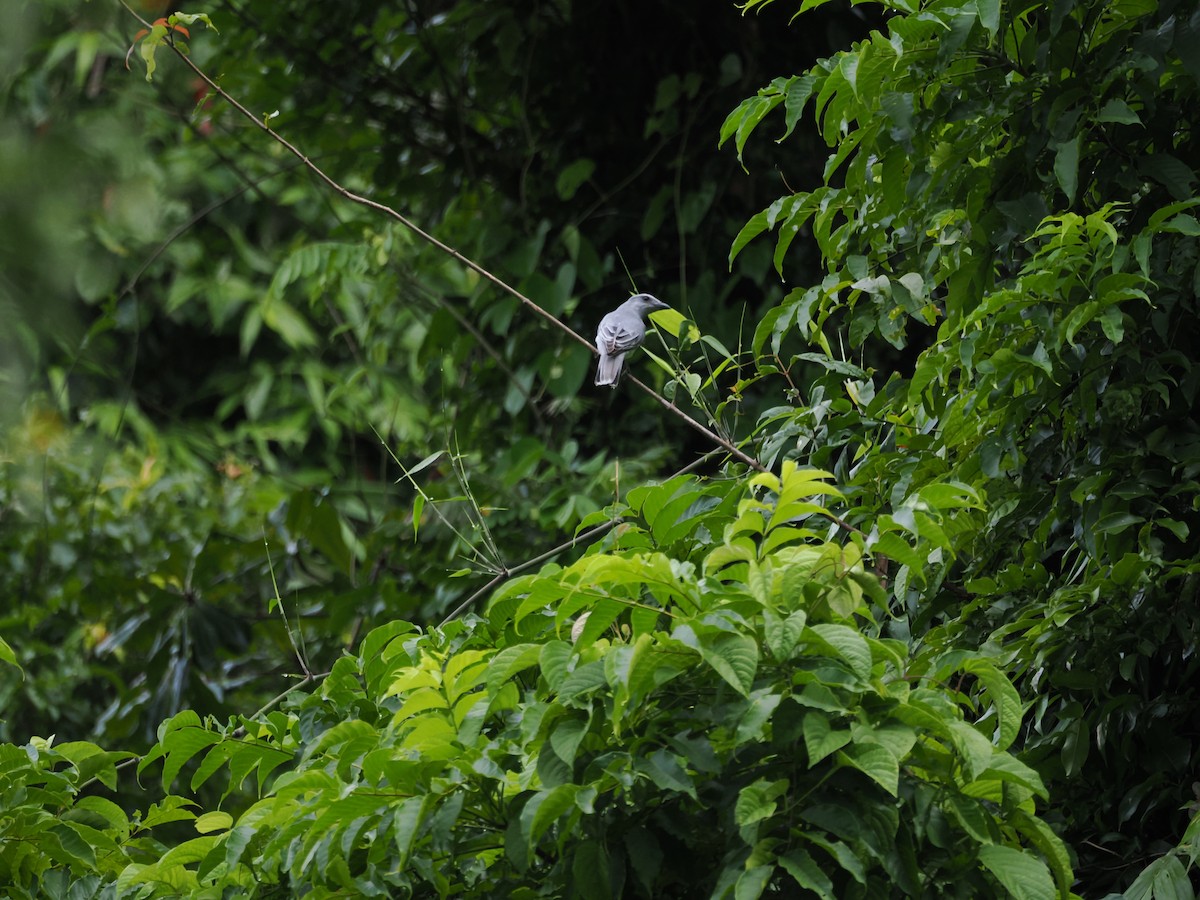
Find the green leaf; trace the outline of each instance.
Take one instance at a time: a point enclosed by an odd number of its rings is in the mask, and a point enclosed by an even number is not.
[[[1104,515],[1097,520],[1093,527],[1095,531],[1106,534],[1115,534],[1126,530],[1132,526],[1139,525],[1145,521],[1143,517],[1126,511],[1119,511]]]
[[[85,869],[95,869],[97,862],[95,852],[92,846],[76,828],[70,827],[72,823],[51,825],[47,833],[58,839],[57,849],[51,844],[47,845],[47,852],[52,856],[73,866],[78,866]]]
[[[1020,696],[1007,677],[991,662],[977,658],[965,660],[960,669],[975,676],[983,686],[988,700],[991,702],[997,718],[997,729],[996,748],[1005,751],[1016,738],[1020,729],[1023,709]]]
[[[291,304],[279,297],[268,296],[260,308],[263,324],[275,332],[293,349],[301,349],[313,347],[318,344],[316,333],[308,322]]]
[[[967,778],[974,779],[984,772],[992,761],[995,749],[991,742],[975,728],[968,724],[960,721],[948,721],[949,733],[957,751],[964,760]]]
[[[811,682],[805,686],[801,692],[792,698],[802,706],[841,714],[849,711],[846,703],[841,701],[829,688],[818,682]]]
[[[844,625],[828,623],[809,626],[805,636],[814,636],[848,665],[851,671],[860,679],[865,681],[870,678],[872,663],[870,647],[865,638],[856,630]]]
[[[859,93],[857,81],[858,70],[862,62],[863,55],[869,51],[870,44],[863,44],[861,50],[857,52],[844,52],[840,55],[838,70],[844,80],[850,87],[853,94],[857,99]]]
[[[1040,776],[1036,771],[1007,752],[997,751],[991,755],[979,777],[979,785],[967,785],[963,790],[978,796],[985,796],[989,787],[982,782],[995,781],[1003,781],[1018,785],[1039,796],[1047,799],[1048,793]]]
[[[542,645],[539,657],[539,667],[551,690],[558,691],[568,672],[568,665],[573,655],[573,649],[570,644],[563,641],[551,641]],[[603,678],[603,666],[600,671]]]
[[[1016,900],[1054,900],[1056,893],[1053,881],[1045,863],[1027,852],[1001,845],[990,845],[979,848],[979,860]]]
[[[105,831],[115,836],[118,841],[123,842],[128,839],[130,831],[129,818],[123,809],[115,803],[107,798],[94,796],[87,796],[79,799],[75,804],[75,809],[86,813],[93,814],[103,820],[105,824]]]
[[[566,677],[558,687],[557,692],[560,700],[569,705],[576,705],[584,701],[582,696],[605,686],[607,682],[603,661],[597,660],[578,667]]]
[[[193,865],[204,859],[222,837],[215,835],[209,835],[203,837],[195,838],[176,845],[167,851],[155,865],[161,867],[161,871],[168,871],[173,867]]]
[[[1078,171],[1081,140],[1081,136],[1077,135],[1073,138],[1058,144],[1054,165],[1055,176],[1067,199],[1068,204],[1074,203],[1078,182]]]
[[[572,633],[572,639],[578,651],[584,650],[611,628],[616,621],[627,609],[627,605],[615,599],[603,598],[591,603],[581,629],[576,626]],[[555,619],[560,625],[565,619],[565,615],[561,615]],[[564,605],[562,612],[572,607]]]
[[[930,508],[935,509],[971,508],[982,509],[983,505],[977,491],[968,485],[958,482],[936,482],[922,486],[915,495]]]
[[[637,636],[630,654],[627,678],[622,684],[626,693],[622,698],[627,704],[636,707],[643,703],[651,691],[683,672],[685,668],[673,654],[667,653],[655,646],[649,634],[644,633]],[[614,709],[614,726],[617,719],[617,711]]]
[[[1200,222],[1195,216],[1188,214],[1178,214],[1158,227],[1160,231],[1178,233],[1193,237],[1200,236]]]
[[[768,229],[768,210],[764,210],[754,216],[743,226],[734,240],[729,251],[728,262],[731,271],[735,259],[741,251],[749,242]]]
[[[5,662],[15,667],[22,672],[22,678],[24,677],[24,673],[19,664],[15,653],[10,645],[0,637],[0,662]]]
[[[777,808],[776,800],[787,793],[789,782],[785,779],[770,781],[760,779],[739,790],[734,810],[734,820],[738,826],[742,827],[773,816]]]
[[[579,895],[586,900],[609,900],[614,896],[610,881],[610,862],[608,853],[600,842],[593,840],[585,840],[576,846],[572,855],[571,869],[575,887]]]
[[[743,696],[748,696],[757,670],[758,660],[758,646],[756,641],[746,636],[728,633],[721,633],[713,637],[707,637],[701,640],[698,648],[703,659],[728,683]]]
[[[425,497],[424,493],[418,492],[414,497],[412,514],[413,536],[414,543],[417,539],[425,504]]]
[[[786,91],[785,108],[785,119],[786,129],[784,134],[776,142],[781,142],[792,133],[802,114],[803,110],[812,94],[817,82],[816,74],[809,73],[790,80]]]
[[[346,539],[346,530],[341,516],[331,501],[312,490],[303,490],[293,494],[289,506],[287,521],[290,528],[306,539],[339,570],[347,575],[351,574],[354,561],[353,553]]]
[[[762,865],[745,869],[738,877],[734,890],[734,900],[757,900],[763,893],[774,871],[774,866],[768,865]]]
[[[570,164],[558,174],[555,187],[559,198],[565,201],[573,198],[580,186],[590,179],[596,168],[596,164],[592,159],[582,158]]]
[[[635,764],[638,770],[648,777],[656,786],[665,791],[688,794],[692,799],[697,799],[695,788],[691,778],[674,755],[665,749],[658,749],[643,759],[638,760]]]
[[[857,768],[881,786],[893,797],[898,796],[899,784],[899,762],[894,754],[886,747],[879,743],[854,743],[838,752],[838,760]]]
[[[172,718],[165,726],[165,730],[159,744],[138,764],[140,773],[148,763],[157,757],[153,752],[165,757],[162,776],[163,791],[169,793],[171,785],[185,764],[199,752],[222,741],[221,735],[207,730],[200,725],[199,717],[193,711],[184,711]]]
[[[403,870],[412,852],[418,831],[426,818],[425,814],[430,795],[407,797],[398,803],[392,816],[392,824],[397,853],[396,865],[399,870]]]
[[[960,827],[976,841],[981,844],[990,844],[995,842],[999,836],[992,819],[977,799],[952,793],[946,797],[947,806]]]
[[[995,38],[999,29],[1000,12],[1001,4],[1000,0],[976,0],[977,12],[980,22],[988,33],[990,41]]]
[[[228,813],[221,811],[213,811],[198,816],[193,824],[198,833],[205,834],[216,831],[227,831],[233,826],[233,817]]]
[[[197,815],[184,807],[194,807],[198,804],[185,798],[169,795],[158,803],[152,804],[138,824],[141,829],[147,829],[171,822],[194,820]]]
[[[212,22],[208,14],[202,13],[190,13],[176,12],[168,17],[169,24],[189,26],[194,24],[198,21],[203,23],[215,32],[219,31]]]
[[[836,900],[833,883],[816,862],[807,852],[801,849],[794,849],[779,857],[778,864],[802,887],[815,893],[826,900]]]
[[[1151,231],[1158,230],[1164,222],[1184,210],[1200,205],[1200,197],[1194,197],[1170,204],[1155,211],[1148,220],[1147,229]]]
[[[1156,153],[1139,158],[1138,167],[1139,172],[1157,181],[1167,188],[1168,192],[1179,201],[1193,200],[1192,189],[1197,179],[1195,171],[1188,165],[1172,155],[1164,153]]]
[[[1141,124],[1140,117],[1122,99],[1114,98],[1106,102],[1094,119],[1098,122],[1112,122],[1122,124]]]
[[[589,724],[589,719],[577,715],[570,718],[562,719],[557,722],[550,733],[549,741],[557,756],[568,766],[573,765],[578,747],[588,732]]]
[[[781,694],[772,692],[769,688],[762,688],[751,693],[747,709],[739,716],[735,739],[739,745],[763,740],[765,726],[783,698]]]
[[[163,44],[168,31],[166,24],[154,24],[147,35],[143,37],[139,46],[139,52],[145,62],[147,70],[146,75],[146,81],[150,82],[156,69],[156,49]]]
[[[518,673],[538,664],[542,648],[541,644],[532,643],[513,644],[502,649],[489,660],[486,677],[486,683],[490,694],[494,695]]]
[[[1192,900],[1195,896],[1187,871],[1180,859],[1172,852],[1149,864],[1122,895],[1123,900]]]
[[[562,784],[548,790],[538,792],[525,806],[521,814],[522,829],[526,833],[530,849],[534,849],[546,831],[568,811],[575,808],[575,800],[581,786],[573,784]]]
[[[809,198],[799,195],[794,195],[791,199],[795,201],[790,207],[788,213],[778,225],[779,233],[772,259],[776,272],[783,278],[783,261],[790,246],[799,235],[806,222],[819,210],[815,202],[809,202]]]
[[[656,326],[663,330],[670,338],[677,338],[684,330],[686,324],[685,338],[687,342],[694,343],[700,340],[700,332],[693,322],[687,319],[677,310],[668,308],[668,309],[657,310],[650,314],[649,319]]]
[[[808,832],[803,835],[805,840],[821,848],[831,856],[846,871],[851,874],[856,881],[865,886],[867,882],[867,874],[862,861],[854,851],[842,841],[831,841],[816,833]]]
[[[1106,337],[1115,344],[1120,343],[1124,335],[1124,316],[1120,309],[1114,306],[1108,306],[1100,314],[1100,321],[1102,329]]]
[[[103,751],[90,742],[69,742],[56,746],[58,752],[73,762],[78,770],[80,784],[93,778],[113,790],[117,790],[117,768],[116,763],[135,758],[136,754],[126,751]]]
[[[623,841],[639,883],[647,896],[652,896],[654,887],[662,866],[663,853],[654,833],[641,826],[635,826],[624,833]]]
[[[920,572],[925,564],[925,557],[913,548],[896,533],[891,531],[881,534],[872,542],[868,542],[868,548],[873,555],[885,557],[894,560],[916,572]]]
[[[765,116],[783,100],[783,96],[777,93],[772,93],[765,96],[761,93],[757,96],[746,99],[727,117],[720,131],[719,146],[724,144],[730,136],[734,136],[738,159],[741,163],[745,144],[753,131]]]
[[[850,742],[852,733],[847,729],[832,730],[827,716],[817,710],[811,710],[805,713],[802,723],[802,727],[809,766],[813,766],[822,759],[840,749]]]
[[[808,614],[803,610],[798,610],[785,616],[781,616],[768,607],[764,611],[764,636],[768,647],[777,661],[786,661],[792,657],[803,635]]]
[[[391,661],[400,648],[397,638],[412,633],[415,629],[414,625],[399,618],[370,630],[363,640],[359,652],[359,662],[368,685],[373,692],[381,692],[385,679],[390,681]]]
[[[1071,864],[1070,855],[1064,842],[1047,823],[1017,807],[1009,812],[1010,820],[1015,826],[1048,861],[1055,880],[1060,898],[1068,898],[1071,893],[1070,889],[1074,879]]]

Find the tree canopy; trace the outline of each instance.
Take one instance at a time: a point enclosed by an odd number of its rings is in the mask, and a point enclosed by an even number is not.
[[[0,232],[3,246],[0,411],[0,882],[11,896],[1014,897],[1194,897],[1200,843],[1198,694],[1200,429],[1196,414],[1200,218],[1192,113],[1200,92],[1200,10],[1179,0],[934,0],[694,3],[277,3],[243,0],[179,12],[95,1],[6,10],[0,32]],[[669,302],[617,391],[592,386],[590,338],[601,315],[638,290]]]

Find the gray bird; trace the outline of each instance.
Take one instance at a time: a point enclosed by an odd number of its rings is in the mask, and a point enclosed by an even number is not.
[[[633,296],[616,309],[604,316],[599,325],[596,340],[596,344],[600,354],[595,381],[595,385],[609,385],[615,388],[621,375],[625,353],[642,344],[645,336],[645,317],[653,311],[669,308],[667,304],[648,294],[638,294]]]

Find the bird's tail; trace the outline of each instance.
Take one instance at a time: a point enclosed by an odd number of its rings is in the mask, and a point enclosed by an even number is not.
[[[623,364],[624,354],[619,354],[612,356],[602,353],[598,362],[595,385],[608,385],[615,388],[619,380]]]

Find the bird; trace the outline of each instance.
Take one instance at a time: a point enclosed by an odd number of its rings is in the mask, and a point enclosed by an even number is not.
[[[625,354],[642,344],[645,336],[645,317],[654,311],[669,308],[667,304],[648,294],[641,293],[633,296],[602,318],[597,331],[596,344],[600,355],[594,384],[616,387],[622,371]]]

